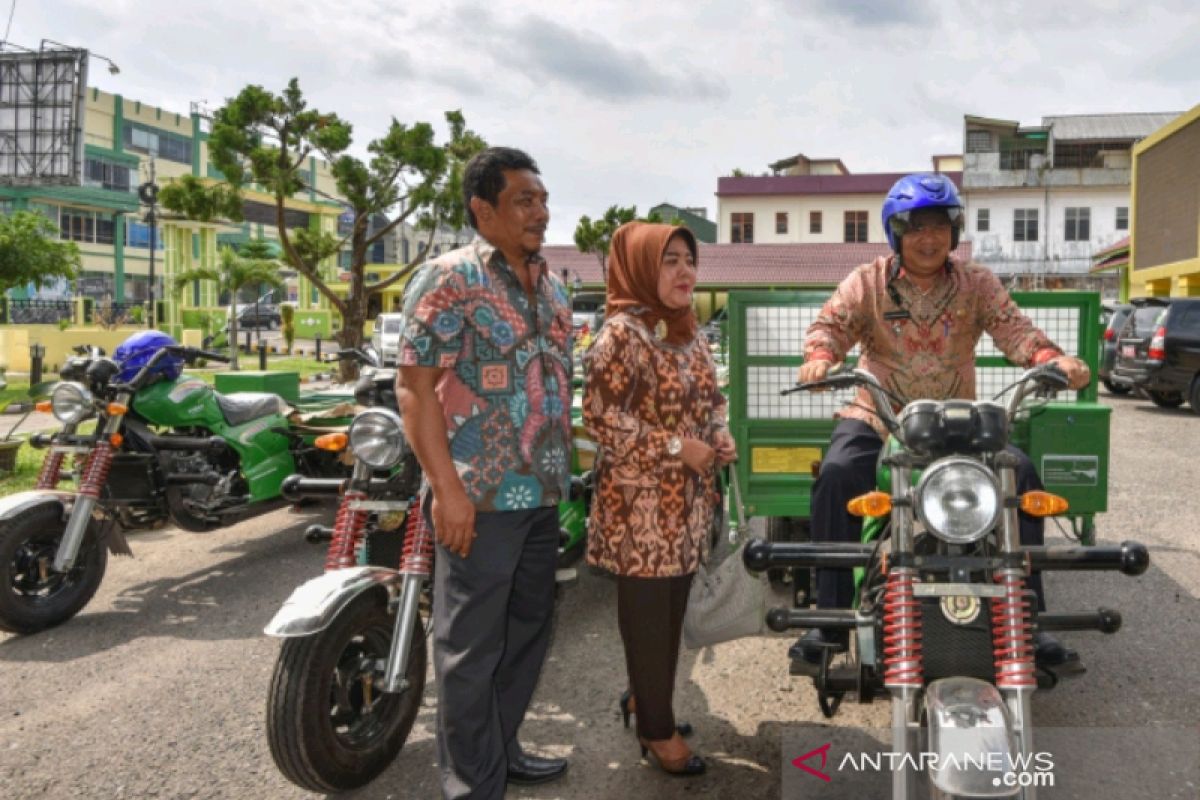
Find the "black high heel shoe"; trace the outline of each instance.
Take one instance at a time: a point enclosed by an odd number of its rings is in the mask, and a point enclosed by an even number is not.
[[[635,712],[630,709],[632,698],[631,690],[626,689],[621,695],[619,699],[619,706],[622,716],[624,726],[627,730],[630,726],[630,718]],[[692,735],[694,731],[693,726],[687,722],[677,722],[676,729],[680,736],[687,737]]]
[[[693,753],[686,758],[673,761],[665,760],[651,747],[652,743],[639,737],[642,758],[646,758],[649,754],[653,756],[651,762],[664,772],[677,777],[689,777],[704,774],[706,770],[706,764],[701,757]]]

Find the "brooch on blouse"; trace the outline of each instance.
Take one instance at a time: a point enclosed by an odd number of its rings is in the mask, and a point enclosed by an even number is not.
[[[668,332],[668,327],[665,320],[659,320],[655,327],[654,332],[655,335],[658,340],[663,341],[667,338]]]

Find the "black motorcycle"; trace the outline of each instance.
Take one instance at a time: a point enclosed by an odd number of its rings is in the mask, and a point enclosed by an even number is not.
[[[766,623],[774,631],[813,628],[848,631],[852,645],[844,662],[834,662],[838,645],[829,642],[816,666],[797,656],[792,663],[792,674],[812,677],[822,712],[832,718],[845,695],[867,704],[880,695],[892,698],[892,752],[908,757],[902,764],[953,764],[957,767],[893,770],[893,800],[917,798],[1035,797],[1036,784],[995,772],[994,766],[1027,763],[1033,749],[1032,692],[1054,686],[1062,675],[1036,663],[1032,638],[1035,631],[1098,631],[1113,634],[1122,626],[1119,612],[1103,608],[1091,613],[1040,613],[1026,582],[1031,570],[1118,570],[1129,576],[1142,574],[1149,566],[1148,549],[1133,541],[1117,547],[1021,546],[1018,536],[1018,511],[1045,517],[1067,511],[1067,501],[1043,491],[1016,492],[1016,457],[1005,450],[1012,421],[1068,385],[1062,372],[1051,365],[1028,369],[1007,391],[1014,391],[1006,407],[995,401],[915,400],[894,415],[894,399],[869,372],[854,369],[782,392],[866,387],[891,435],[879,459],[879,489],[850,501],[850,512],[865,517],[862,544],[807,543],[751,541],[743,553],[747,568],[833,568],[862,570],[855,609],[779,608],[769,612]],[[919,757],[930,751],[938,757],[932,763]]]

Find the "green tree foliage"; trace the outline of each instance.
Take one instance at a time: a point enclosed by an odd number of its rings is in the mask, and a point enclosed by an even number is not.
[[[286,343],[287,352],[290,356],[293,350],[296,332],[295,323],[295,306],[289,303],[285,303],[280,306],[281,323],[281,331]]]
[[[639,220],[655,223],[665,222],[659,213],[652,212],[643,218],[638,216],[636,206],[624,207],[613,205],[608,208],[602,217],[592,220],[587,214],[580,217],[574,233],[574,241],[578,250],[583,253],[590,253],[596,256],[606,283],[607,283],[607,271],[606,264],[613,233],[622,225],[628,222]],[[683,225],[682,219],[675,217],[668,223],[674,225]]]
[[[35,212],[17,211],[10,215],[0,215],[0,295],[10,289],[33,284],[40,287],[58,279],[73,280],[81,266],[80,251],[74,242],[58,240],[59,230],[47,217]]]
[[[283,286],[276,261],[252,259],[239,256],[233,248],[222,247],[217,268],[202,267],[185,270],[175,276],[175,291],[180,293],[189,283],[199,280],[213,281],[217,283],[219,294],[229,293],[231,300],[231,310],[229,320],[230,334],[228,342],[231,348],[231,369],[238,370],[237,323],[237,296],[242,289],[266,284],[275,287]]]
[[[451,138],[439,145],[432,125],[426,122],[403,123],[393,118],[384,134],[366,145],[367,158],[351,155],[352,125],[337,115],[309,107],[294,77],[280,95],[250,84],[215,113],[208,145],[210,156],[226,180],[219,189],[198,181],[178,181],[178,191],[160,193],[165,208],[201,220],[241,220],[242,188],[253,182],[275,198],[277,228],[284,261],[310,281],[343,317],[337,340],[345,348],[360,346],[370,297],[397,282],[423,261],[438,226],[462,227],[466,214],[461,197],[461,178],[468,160],[487,145],[481,137],[468,129],[460,110],[444,114]],[[354,217],[348,233],[340,237],[329,232],[286,228],[284,209],[289,198],[302,191],[316,190],[308,181],[309,156],[321,156],[330,163],[340,201]],[[368,284],[365,269],[370,248],[406,221],[430,235],[410,263],[387,278]],[[320,268],[321,262],[344,249],[350,252],[348,292],[334,292]],[[399,209],[386,226],[371,230],[374,217]],[[342,360],[342,377],[347,380],[357,372],[355,363]]]
[[[593,221],[589,216],[584,215],[579,219],[574,234],[574,241],[578,250],[583,253],[590,253],[596,256],[606,283],[607,283],[607,270],[606,263],[613,233],[623,224],[637,219],[636,206],[624,207],[613,205],[606,210],[603,216]]]

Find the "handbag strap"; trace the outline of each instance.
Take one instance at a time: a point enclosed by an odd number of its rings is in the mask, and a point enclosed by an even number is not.
[[[731,464],[728,470],[730,478],[729,485],[732,494],[732,498],[726,493],[727,502],[732,502],[736,516],[736,522],[731,522],[729,536],[729,545],[736,545],[747,526],[744,507],[742,501],[736,464]]]

